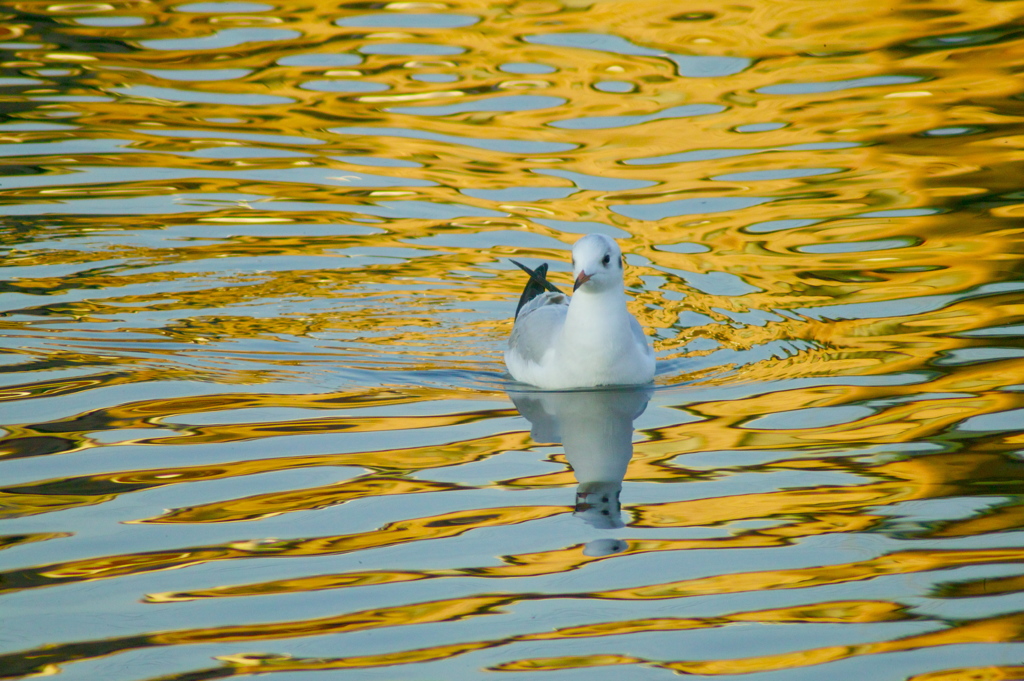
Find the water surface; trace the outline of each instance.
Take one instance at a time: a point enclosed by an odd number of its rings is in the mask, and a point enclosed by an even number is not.
[[[275,673],[279,679],[669,679],[679,675],[795,681],[824,678],[933,681],[1024,678],[1024,342],[1022,1],[808,3],[800,0],[719,4],[530,0],[278,5],[267,2],[1,3],[0,260],[0,677],[188,681]],[[631,308],[651,335],[660,363],[652,389],[536,395],[510,382],[500,357],[524,278],[508,259],[550,263],[553,280],[570,282],[569,245],[589,231],[615,236],[625,252]]]

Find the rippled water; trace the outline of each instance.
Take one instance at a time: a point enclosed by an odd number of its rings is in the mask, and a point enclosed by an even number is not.
[[[0,405],[0,677],[185,681],[274,673],[276,679],[485,679],[657,679],[746,675],[756,680],[1024,679],[1024,246],[1024,1],[819,2],[792,0],[695,3],[556,0],[367,3],[127,2],[58,4],[2,1]],[[569,281],[568,244],[594,230],[620,239],[633,311],[652,335],[660,362],[654,388],[538,395],[510,382],[500,359],[524,276],[508,261],[550,262],[556,281]]]

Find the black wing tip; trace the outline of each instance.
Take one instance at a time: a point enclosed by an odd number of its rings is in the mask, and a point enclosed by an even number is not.
[[[548,264],[544,263],[533,269],[517,261],[510,259],[512,263],[528,274],[530,278],[526,284],[521,295],[516,311],[516,317],[518,317],[519,313],[525,304],[545,291],[549,291],[557,293],[562,293],[555,285],[548,281],[546,276],[548,268]]]
[[[513,259],[509,259],[512,263],[532,277],[535,271],[527,266]],[[546,268],[546,263],[542,265],[537,269]]]
[[[544,263],[533,269],[511,258],[510,261],[530,276],[530,282],[541,286],[545,290],[556,293],[563,293],[560,289],[549,281],[546,276],[548,269],[548,264]]]

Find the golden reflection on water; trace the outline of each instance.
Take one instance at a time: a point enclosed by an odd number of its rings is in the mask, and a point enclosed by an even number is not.
[[[0,237],[2,251],[0,389],[0,590],[11,603],[0,656],[0,676],[63,675],[192,680],[277,672],[380,669],[412,680],[545,670],[553,679],[628,664],[630,676],[767,674],[804,679],[800,670],[921,681],[1021,678],[1021,490],[1024,423],[1022,117],[1020,2],[840,3],[821,8],[790,0],[695,7],[648,1],[403,2],[399,3],[2,3]],[[555,280],[568,281],[565,244],[594,229],[619,238],[633,307],[659,350],[658,388],[636,421],[631,454],[601,444],[599,406],[583,408],[564,442],[521,418],[507,395],[499,357],[521,282],[507,258],[550,260]],[[626,520],[591,524],[597,489]],[[625,447],[630,424],[607,436]]]

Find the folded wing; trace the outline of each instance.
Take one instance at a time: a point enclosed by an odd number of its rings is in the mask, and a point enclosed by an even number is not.
[[[534,297],[522,306],[517,316],[509,343],[509,351],[516,361],[529,362],[537,364],[541,363],[544,354],[554,346],[554,341],[564,324],[570,298],[561,293],[545,292]]]

